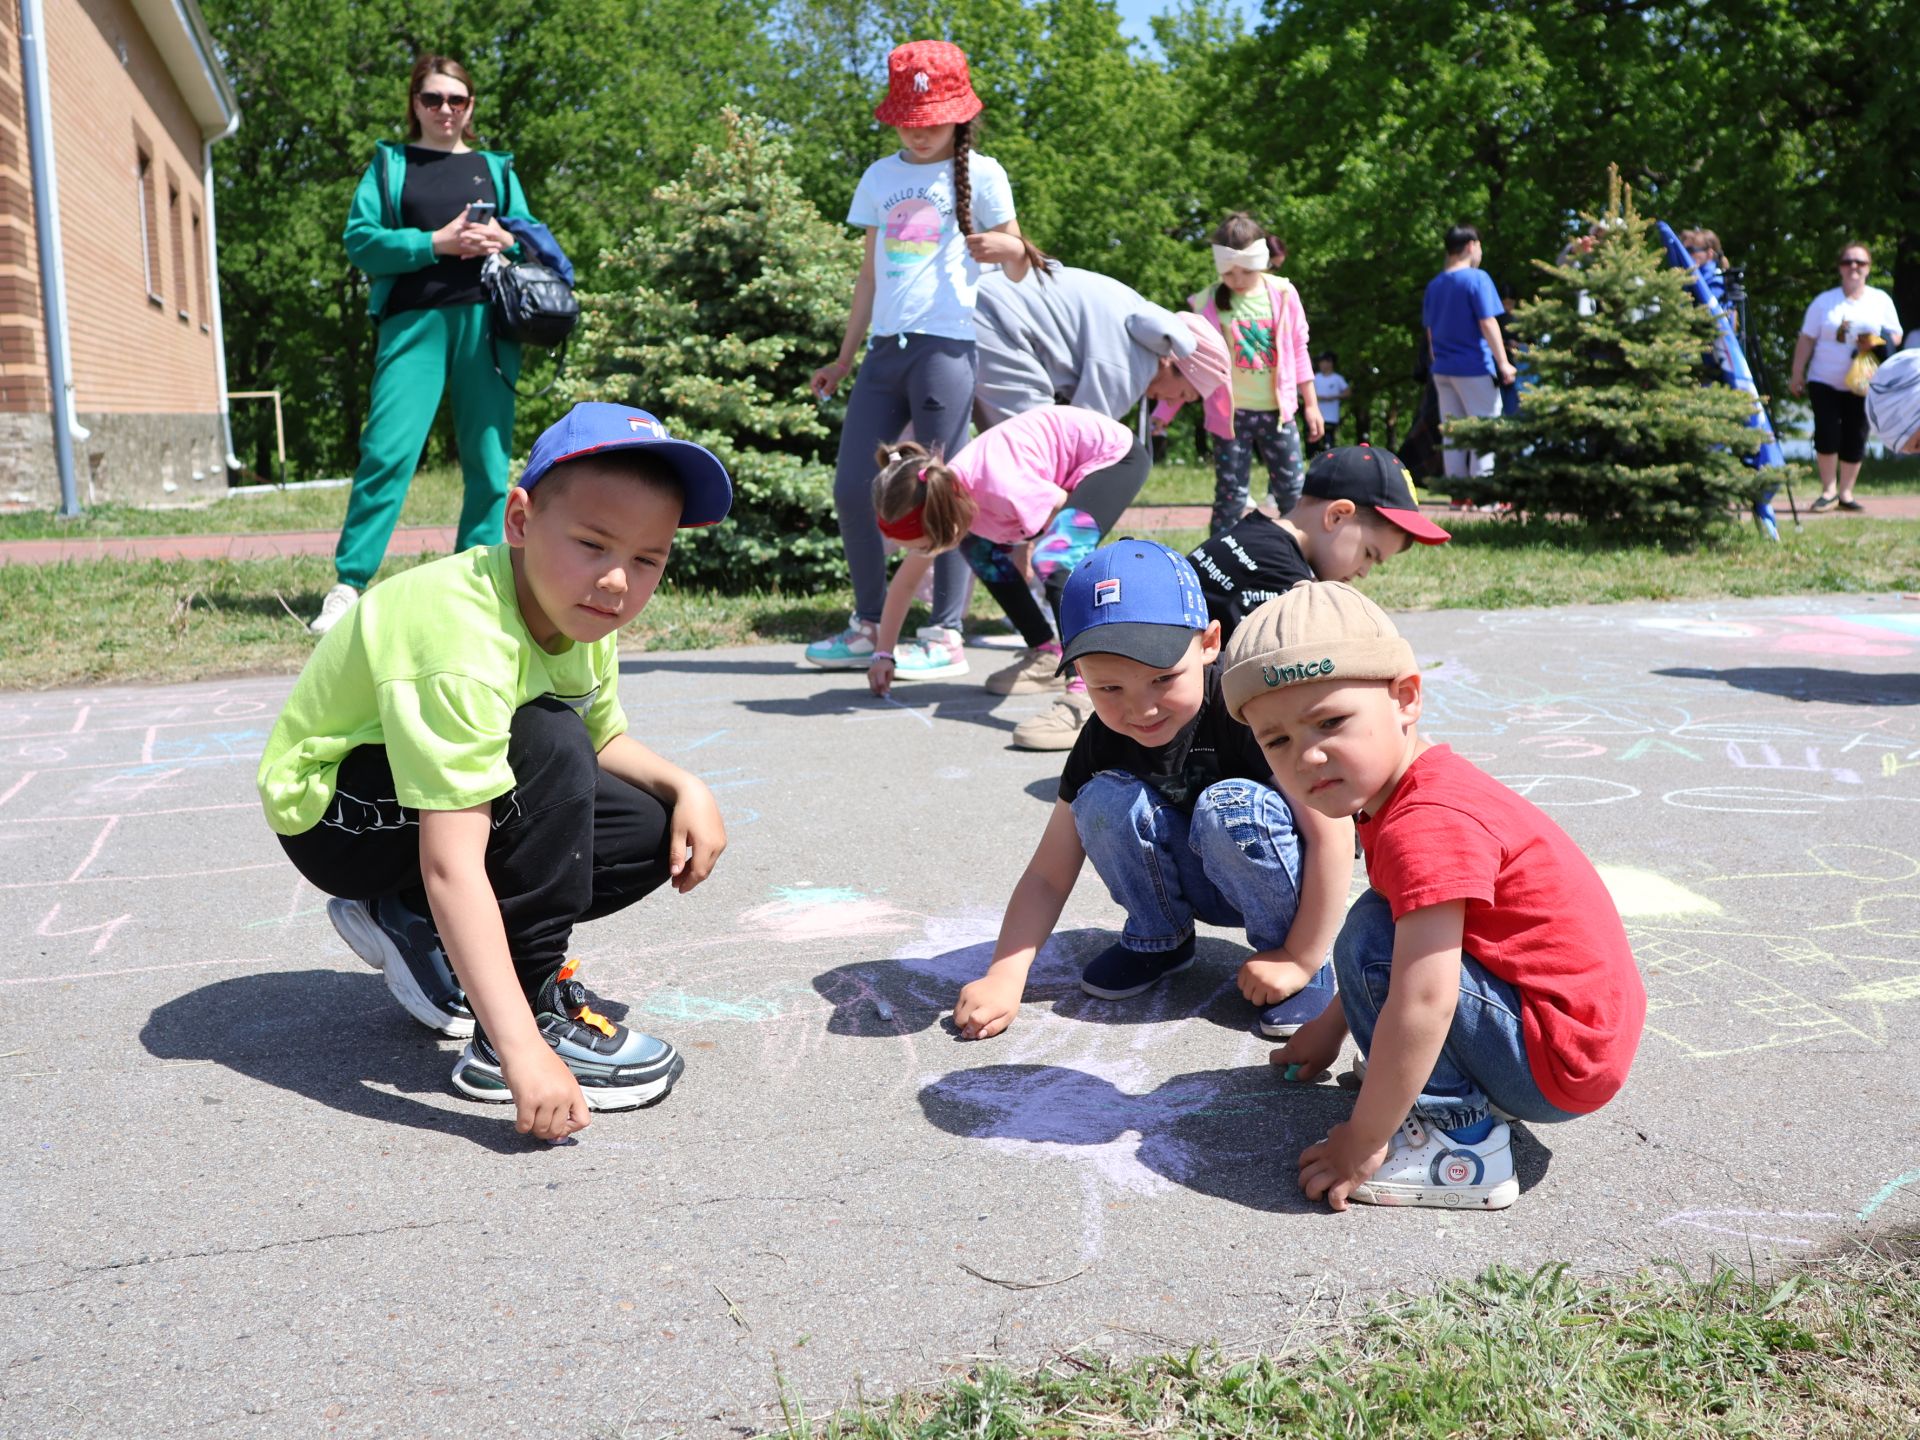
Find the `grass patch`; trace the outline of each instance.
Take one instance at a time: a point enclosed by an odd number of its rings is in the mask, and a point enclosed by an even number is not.
[[[983,1368],[924,1392],[814,1420],[790,1394],[782,1401],[788,1440],[957,1440],[961,1437],[1054,1437],[1059,1440],[1147,1437],[1510,1437],[1855,1437],[1908,1433],[1920,1402],[1920,1243],[1908,1235],[1769,1278],[1722,1268],[1697,1281],[1674,1267],[1612,1282],[1582,1283],[1558,1265],[1529,1276],[1499,1267],[1474,1281],[1444,1284],[1431,1296],[1378,1305],[1357,1322],[1301,1320],[1277,1352],[1243,1358],[1196,1352],[1118,1364],[1098,1355],[1064,1354],[1035,1374]]]
[[[300,556],[255,560],[71,562],[54,566],[0,565],[0,689],[41,688],[66,684],[181,680],[242,673],[297,671],[315,643],[304,627],[334,577],[330,556]],[[1652,546],[1616,546],[1605,533],[1543,523],[1477,522],[1461,524],[1452,543],[1399,556],[1362,584],[1387,609],[1463,608],[1486,609],[1642,600],[1920,590],[1920,521],[1847,520],[1813,523],[1773,544],[1748,527],[1733,528],[1694,553],[1673,554]],[[835,631],[852,606],[849,589],[802,596],[770,592],[728,597],[675,587],[671,574],[646,611],[622,633],[623,650],[683,650],[758,643],[801,643]],[[1205,537],[1198,531],[1167,531],[1154,537],[1176,548],[1190,548]],[[983,624],[997,618],[991,599],[977,588],[971,616]],[[393,574],[428,557],[396,557],[381,573]]]

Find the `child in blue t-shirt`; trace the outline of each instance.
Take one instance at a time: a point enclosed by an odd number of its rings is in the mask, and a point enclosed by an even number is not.
[[[1460,224],[1447,231],[1445,267],[1426,287],[1422,312],[1442,420],[1465,418],[1499,418],[1502,413],[1502,388],[1514,383],[1516,372],[1508,358],[1497,320],[1506,312],[1492,280],[1481,270],[1482,242],[1475,227]],[[1493,473],[1494,455],[1446,445],[1443,452],[1446,477],[1453,479],[1485,478]]]
[[[453,1085],[472,1099],[514,1103],[518,1130],[555,1141],[587,1125],[589,1110],[624,1110],[662,1099],[684,1068],[675,1047],[600,1015],[565,956],[573,924],[619,911],[665,883],[685,894],[705,879],[726,844],[725,827],[708,786],[630,736],[617,694],[616,629],[643,609],[660,580],[678,528],[718,524],[731,507],[731,481],[718,459],[631,406],[582,403],[540,437],[504,511],[505,546],[475,548],[403,573],[371,589],[318,644],[268,739],[256,780],[269,824],[301,875],[333,898],[327,913],[352,950],[384,972],[390,991],[414,1019],[447,1035],[472,1037],[453,1069]]]

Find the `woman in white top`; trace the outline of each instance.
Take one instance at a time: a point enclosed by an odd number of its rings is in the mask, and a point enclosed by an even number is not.
[[[1900,348],[1904,331],[1890,295],[1866,283],[1872,262],[1868,246],[1856,241],[1843,246],[1838,260],[1841,285],[1820,294],[1807,309],[1793,359],[1789,389],[1796,396],[1807,395],[1814,411],[1814,442],[1822,490],[1810,509],[1858,511],[1865,507],[1854,498],[1854,486],[1864,453],[1868,430],[1865,397],[1846,389],[1845,378],[1863,336],[1880,336],[1888,354]]]

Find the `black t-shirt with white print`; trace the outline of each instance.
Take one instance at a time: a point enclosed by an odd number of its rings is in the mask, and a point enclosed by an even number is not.
[[[1210,617],[1221,624],[1223,644],[1249,612],[1298,583],[1316,579],[1296,539],[1281,525],[1256,509],[1218,536],[1199,546],[1188,556],[1198,575]]]
[[[1221,695],[1219,662],[1206,668],[1204,701],[1198,714],[1168,744],[1149,748],[1110,729],[1095,715],[1087,720],[1062,770],[1058,798],[1071,803],[1093,775],[1110,770],[1125,771],[1153,786],[1170,805],[1190,816],[1196,797],[1211,784],[1223,779],[1248,779],[1274,789],[1270,764],[1249,729],[1230,718]]]

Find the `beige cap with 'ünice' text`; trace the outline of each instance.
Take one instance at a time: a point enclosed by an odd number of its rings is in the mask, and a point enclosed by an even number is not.
[[[1327,681],[1393,680],[1417,670],[1412,650],[1382,609],[1356,589],[1343,582],[1304,582],[1256,608],[1236,629],[1222,659],[1222,696],[1232,718],[1242,722],[1244,705],[1257,695],[1289,685]]]

